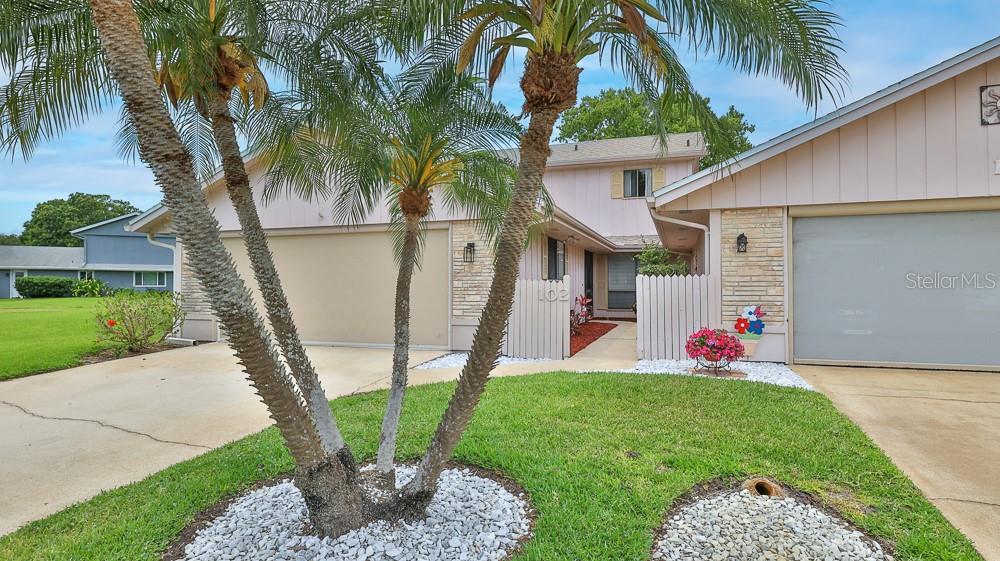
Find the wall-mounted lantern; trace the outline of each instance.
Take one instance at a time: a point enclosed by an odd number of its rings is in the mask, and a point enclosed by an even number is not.
[[[463,261],[466,263],[473,263],[475,260],[475,243],[471,242],[468,242],[464,249]]]
[[[748,239],[744,232],[738,235],[736,243],[737,251],[739,253],[746,253],[748,245]]]

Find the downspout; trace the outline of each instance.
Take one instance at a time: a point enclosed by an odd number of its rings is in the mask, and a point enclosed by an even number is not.
[[[146,235],[148,243],[155,246],[165,248],[171,251],[172,254],[176,250],[174,245],[159,241],[155,239],[155,233],[149,231]]]
[[[709,269],[710,259],[710,230],[708,226],[698,223],[660,215],[655,211],[655,199],[651,198],[646,198],[647,204],[650,215],[653,220],[682,226],[703,231],[705,274],[712,273]]]
[[[176,247],[174,245],[159,241],[155,239],[155,233],[151,232],[147,232],[146,235],[148,243],[154,246],[164,248],[170,250],[172,255],[176,255]],[[181,337],[180,327],[169,339],[176,344],[193,345],[197,343],[191,339],[185,339]],[[179,271],[173,271],[174,292],[179,292],[177,284],[178,283]],[[174,260],[172,257],[172,264]]]

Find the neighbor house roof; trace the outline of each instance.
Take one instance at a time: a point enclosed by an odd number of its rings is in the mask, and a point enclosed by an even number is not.
[[[653,194],[657,207],[686,195],[781,153],[810,141],[853,121],[858,120],[914,94],[986,63],[1000,56],[1000,36],[852,103],[829,113],[813,121],[785,133],[737,156],[733,159],[716,165],[657,189]]]
[[[70,231],[70,234],[79,237],[77,234],[108,224],[128,218],[132,218],[141,214],[139,211],[119,216],[96,223],[92,224]]]
[[[56,270],[70,269],[75,270],[83,267],[85,258],[85,251],[82,247],[76,248],[41,246],[0,246],[0,268],[11,269]]]

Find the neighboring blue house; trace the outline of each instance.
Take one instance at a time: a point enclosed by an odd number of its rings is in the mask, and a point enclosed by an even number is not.
[[[0,246],[0,298],[18,297],[15,286],[16,279],[23,276],[56,276],[80,279],[95,278],[104,281],[114,288],[166,291],[173,290],[174,250],[175,239],[171,236],[158,236],[151,241],[145,234],[125,231],[125,225],[139,213],[132,213],[75,230],[70,233],[84,241],[84,248],[74,248],[35,246]]]

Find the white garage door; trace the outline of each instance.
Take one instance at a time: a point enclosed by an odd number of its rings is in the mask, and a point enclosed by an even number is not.
[[[390,345],[393,340],[394,299],[397,269],[393,256],[391,236],[385,232],[355,232],[328,234],[271,236],[269,242],[302,339],[309,343]],[[428,229],[423,250],[421,269],[415,272],[411,289],[411,335],[413,346],[448,347],[449,251],[448,231],[444,229]],[[252,279],[252,273],[240,238],[226,238],[225,242],[245,279]]]
[[[884,364],[986,367],[992,369],[1000,367],[1000,212],[984,211],[866,216],[796,218],[793,223],[793,350],[796,361],[836,361]]]

